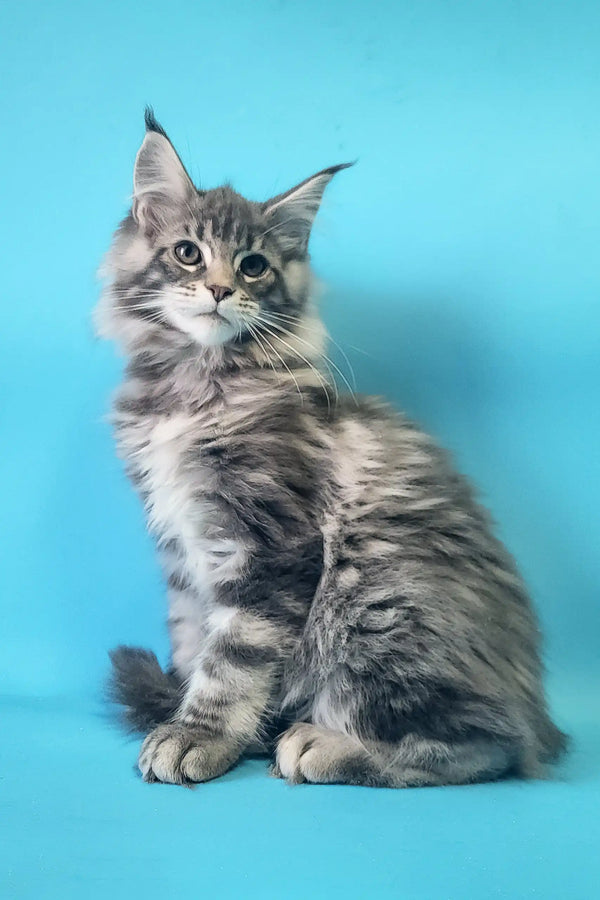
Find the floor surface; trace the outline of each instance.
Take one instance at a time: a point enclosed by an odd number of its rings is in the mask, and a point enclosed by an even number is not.
[[[563,698],[558,721],[570,728],[575,747],[554,781],[528,783],[509,781],[497,784],[398,791],[335,786],[290,786],[267,775],[267,762],[248,760],[222,779],[193,789],[144,784],[134,771],[137,744],[114,729],[101,705],[90,701],[6,700],[1,709],[3,740],[0,746],[1,839],[0,896],[9,900],[36,898],[205,898],[393,898],[458,900],[489,897],[588,900],[600,896],[600,728],[590,694]]]

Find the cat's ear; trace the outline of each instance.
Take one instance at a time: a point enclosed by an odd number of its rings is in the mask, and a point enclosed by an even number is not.
[[[273,223],[273,230],[284,247],[291,251],[296,250],[306,254],[309,237],[313,222],[319,208],[325,188],[336,173],[354,164],[346,163],[327,168],[306,179],[296,186],[264,203],[262,207],[264,215]]]
[[[156,120],[151,109],[147,108],[145,112],[146,135],[135,160],[132,214],[138,225],[151,235],[159,231],[183,205],[189,202],[196,192],[195,188],[184,166],[164,130]]]

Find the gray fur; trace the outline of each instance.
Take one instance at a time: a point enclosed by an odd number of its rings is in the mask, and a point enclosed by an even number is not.
[[[251,203],[227,187],[196,191],[162,128],[149,113],[147,134],[136,161],[133,208],[118,230],[104,270],[108,280],[97,316],[100,332],[120,343],[128,358],[126,377],[115,404],[116,437],[130,476],[143,499],[168,583],[173,674],[160,676],[155,659],[126,647],[115,656],[115,691],[134,724],[154,727],[142,747],[139,764],[145,780],[181,783],[206,780],[225,772],[247,749],[270,748],[278,731],[275,771],[289,780],[396,786],[459,783],[496,778],[509,772],[535,777],[562,752],[566,739],[548,717],[543,688],[536,620],[519,574],[466,481],[428,437],[378,400],[337,396],[324,353],[325,333],[313,305],[307,251],[308,234],[326,184],[340,167],[328,168],[269,202]],[[183,240],[199,245],[203,257],[194,268],[178,262],[173,247]],[[246,279],[239,266],[245,254],[264,255],[269,268],[257,279]]]
[[[182,700],[182,681],[172,672],[164,673],[153,651],[121,645],[110,652],[112,667],[112,676],[109,684],[108,699],[123,707],[124,724],[130,731],[146,733],[174,715]]]

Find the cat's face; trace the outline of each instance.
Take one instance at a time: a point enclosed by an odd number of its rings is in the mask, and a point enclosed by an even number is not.
[[[130,345],[141,346],[145,338],[188,341],[203,346],[257,342],[263,346],[279,342],[301,321],[309,299],[308,238],[325,186],[342,165],[322,171],[291,190],[262,204],[248,201],[228,187],[202,192],[195,188],[169,140],[151,115],[147,114],[147,134],[135,162],[133,207],[118,231],[106,265],[111,280],[103,302],[101,331]]]

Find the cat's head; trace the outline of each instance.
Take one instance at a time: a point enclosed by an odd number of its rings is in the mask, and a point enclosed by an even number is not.
[[[263,203],[247,201],[228,186],[206,191],[196,189],[162,127],[157,123],[151,110],[146,111],[146,135],[135,161],[133,201],[130,212],[117,231],[103,271],[108,281],[99,309],[99,332],[122,342],[127,350],[144,349],[145,345],[198,346],[248,345],[256,342],[277,343],[304,318],[309,305],[310,279],[307,250],[311,227],[325,188],[335,173],[350,164],[337,165],[321,171],[287,191]]]

